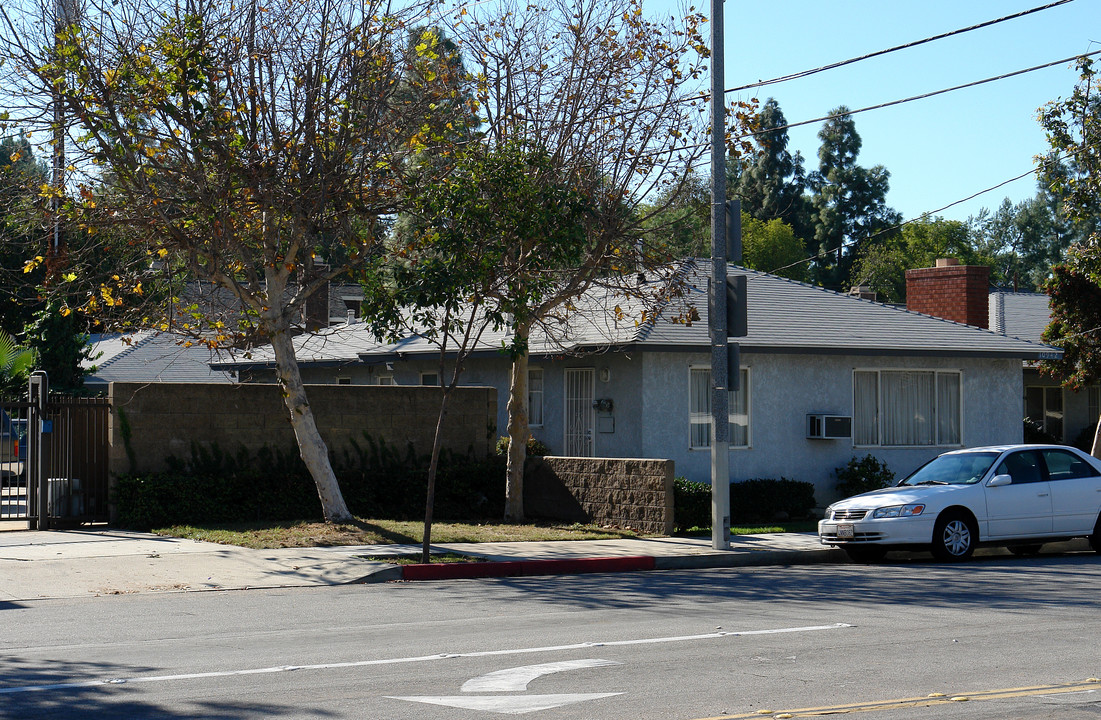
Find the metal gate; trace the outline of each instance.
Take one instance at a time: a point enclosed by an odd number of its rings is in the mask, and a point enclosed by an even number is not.
[[[594,453],[594,439],[595,411],[593,407],[594,386],[595,381],[593,368],[570,368],[565,371],[565,455],[573,457],[592,457]]]
[[[37,372],[30,380],[28,402],[0,404],[0,520],[26,520],[29,527],[42,529],[108,521],[108,430],[110,407],[107,398],[77,398],[48,395],[45,375]]]

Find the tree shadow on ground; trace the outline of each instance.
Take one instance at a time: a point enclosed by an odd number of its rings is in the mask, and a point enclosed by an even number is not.
[[[17,656],[7,656],[0,664],[0,717],[23,720],[33,718],[92,717],[100,719],[137,720],[151,717],[166,720],[202,717],[230,720],[302,715],[302,708],[276,704],[232,701],[193,700],[182,703],[175,700],[170,704],[157,701],[142,689],[151,687],[141,679],[162,675],[163,669],[104,662],[75,662],[23,659]],[[332,714],[314,710],[312,716],[323,717]]]
[[[1064,553],[1025,558],[995,557],[975,559],[967,563],[946,565],[918,556],[892,560],[876,565],[812,565],[581,575],[553,578],[510,578],[494,581],[526,600],[537,599],[558,606],[569,605],[584,609],[617,608],[647,609],[687,600],[694,602],[778,599],[820,605],[824,602],[864,602],[885,605],[955,608],[968,607],[1033,612],[1046,607],[1070,606],[1101,610],[1101,596],[1097,592],[1101,566],[1093,553]]]

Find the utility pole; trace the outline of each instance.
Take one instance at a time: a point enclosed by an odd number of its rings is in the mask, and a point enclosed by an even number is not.
[[[728,385],[727,293],[726,188],[724,27],[723,0],[711,0],[711,223],[712,271],[709,292],[709,331],[711,346],[711,399],[712,421],[711,458],[712,509],[712,545],[715,550],[730,550],[730,531]]]

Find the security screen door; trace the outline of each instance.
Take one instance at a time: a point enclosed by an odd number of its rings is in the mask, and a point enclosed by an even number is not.
[[[573,457],[592,457],[594,453],[594,444],[593,440],[595,420],[595,411],[593,407],[594,384],[595,380],[593,368],[574,368],[565,370],[565,455]]]

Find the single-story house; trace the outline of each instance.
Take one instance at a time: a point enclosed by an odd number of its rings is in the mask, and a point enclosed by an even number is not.
[[[1062,442],[1082,445],[1089,451],[1101,411],[1101,385],[1095,383],[1076,391],[1063,388],[1059,379],[1040,372],[1036,362],[1025,362],[1024,367],[1023,392],[1025,416],[1034,421],[1046,432]],[[989,294],[990,328],[1000,334],[1041,343],[1041,334],[1050,322],[1049,296],[1042,293],[1025,293],[994,289]]]
[[[820,503],[834,498],[833,471],[855,457],[874,454],[900,476],[948,448],[1020,442],[1024,415],[1022,363],[1049,357],[1057,351],[1034,340],[1019,338],[734,266],[729,273],[748,276],[748,336],[739,339],[741,388],[731,395],[731,479],[784,478],[813,482]],[[695,481],[710,482],[710,362],[706,297],[708,261],[686,261],[682,268],[690,291],[642,320],[622,302],[594,290],[576,303],[577,309],[552,337],[535,332],[530,343],[529,412],[532,434],[558,455],[667,458],[675,461],[676,474]],[[380,345],[361,324],[350,322],[296,339],[304,381],[311,383],[386,384],[437,384],[438,349],[415,334],[398,343]],[[462,384],[494,386],[498,392],[498,430],[504,430],[510,361],[498,351],[503,337],[487,337],[466,364]],[[250,358],[220,361],[213,366],[255,381],[272,381],[274,365],[262,349]],[[691,305],[700,319],[685,311]]]

